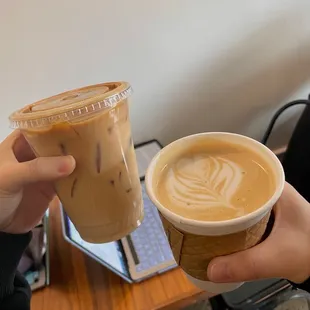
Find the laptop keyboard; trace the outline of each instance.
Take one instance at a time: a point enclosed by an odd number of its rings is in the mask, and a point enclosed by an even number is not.
[[[136,266],[137,272],[145,271],[151,268],[166,262],[174,259],[161,222],[158,212],[156,208],[150,200],[147,195],[145,191],[144,185],[142,182],[142,191],[144,203],[144,208],[145,216],[142,224],[130,235],[138,260]]]

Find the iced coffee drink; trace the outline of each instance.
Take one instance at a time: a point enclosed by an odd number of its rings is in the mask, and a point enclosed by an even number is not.
[[[95,85],[63,93],[27,106],[11,115],[10,119],[12,126],[21,130],[37,156],[48,156],[71,155],[76,159],[76,169],[70,176],[55,183],[55,189],[64,207],[66,212],[84,240],[95,243],[101,243],[113,241],[124,237],[139,226],[143,218],[143,209],[140,183],[133,144],[129,117],[128,98],[131,92],[130,84],[121,82]]]

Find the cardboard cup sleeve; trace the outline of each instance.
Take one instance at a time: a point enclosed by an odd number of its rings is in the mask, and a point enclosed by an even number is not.
[[[216,257],[230,254],[248,249],[258,244],[261,240],[265,232],[270,215],[270,212],[253,226],[245,230],[235,233],[219,236],[208,236],[196,235],[182,231],[173,226],[164,216],[160,215],[166,235],[173,253],[176,262],[186,273],[199,280],[208,281],[207,274],[207,269],[211,260]]]

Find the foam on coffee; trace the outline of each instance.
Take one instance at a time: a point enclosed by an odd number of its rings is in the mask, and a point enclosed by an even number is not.
[[[268,165],[263,158],[249,148],[241,145],[236,145],[225,141],[211,140],[202,142],[200,141],[179,153],[172,156],[164,168],[160,173],[159,180],[157,184],[157,196],[162,205],[181,216],[197,220],[214,221],[226,220],[239,217],[252,212],[268,201],[274,192],[275,188],[275,181]]]

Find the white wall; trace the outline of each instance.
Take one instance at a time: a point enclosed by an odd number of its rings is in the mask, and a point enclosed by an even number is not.
[[[0,129],[0,140],[9,133],[7,117],[13,110],[33,101],[68,89],[109,80],[129,80],[135,89],[131,111],[135,142],[155,137],[166,143],[181,136],[195,132],[220,130],[237,132],[260,138],[273,112],[288,99],[306,96],[310,91],[310,0],[304,0],[186,0],[159,0],[155,1],[135,0],[128,1],[80,0],[20,0],[0,1],[0,36],[1,40],[0,59],[0,98],[1,102]],[[279,145],[285,142],[295,117],[290,113],[273,140],[273,145]]]

